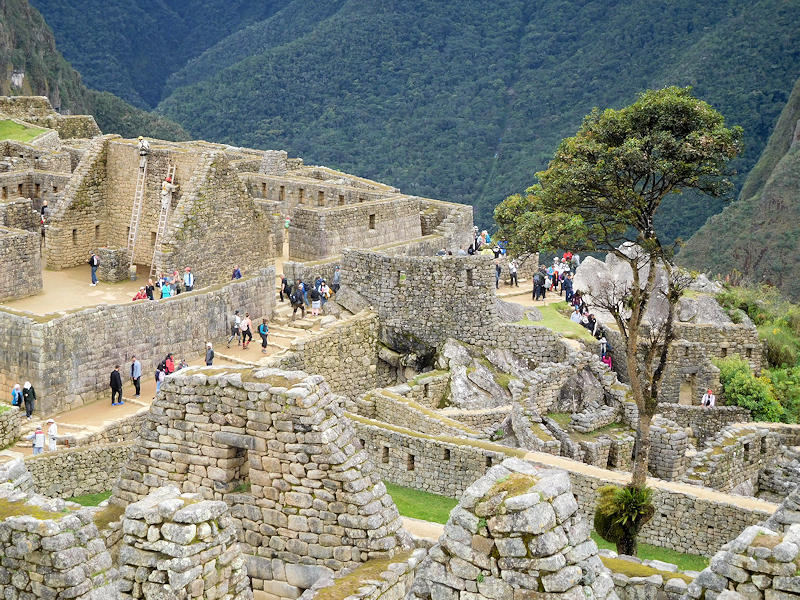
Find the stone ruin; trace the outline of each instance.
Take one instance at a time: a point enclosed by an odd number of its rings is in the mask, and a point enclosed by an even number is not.
[[[121,505],[138,501],[163,486],[175,485],[183,492],[198,493],[202,498],[225,501],[230,508],[253,587],[283,598],[297,597],[319,577],[357,566],[368,559],[388,556],[408,543],[397,509],[348,421],[342,415],[338,399],[321,377],[271,369],[188,369],[168,379],[151,408],[110,502]]]
[[[481,598],[504,600],[545,597],[581,600],[617,598],[609,571],[599,559],[597,545],[590,538],[590,525],[580,516],[568,476],[562,471],[538,469],[523,461],[508,459],[488,470],[485,475],[468,488],[452,512],[441,537],[420,566],[409,596],[409,600],[475,600]]]

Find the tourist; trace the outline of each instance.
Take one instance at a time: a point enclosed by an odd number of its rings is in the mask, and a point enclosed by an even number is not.
[[[205,361],[206,366],[212,366],[215,354],[211,342],[207,342],[207,348],[206,352]]]
[[[322,305],[323,309],[328,300],[331,296],[331,291],[327,284],[323,278],[319,291]]]
[[[284,302],[284,294],[288,298],[291,292],[291,287],[286,276],[282,274],[280,277],[281,279],[279,290],[280,302]]]
[[[156,371],[155,375],[156,389],[156,395],[160,390],[161,384],[162,384],[166,376],[163,368],[163,364],[159,364]]]
[[[140,395],[140,384],[142,372],[142,367],[140,361],[137,360],[136,356],[132,356],[131,360],[130,371],[130,377],[135,389],[135,396],[137,399]]]
[[[510,276],[510,285],[513,286],[519,287],[517,269],[518,271],[518,265],[516,259],[514,259],[509,262],[508,268]]]
[[[313,317],[318,317],[321,306],[321,296],[316,288],[312,288],[309,294],[311,301],[311,313]]]
[[[97,270],[99,266],[99,257],[94,253],[92,253],[88,261],[91,268],[91,286],[96,286],[98,282],[96,274]]]
[[[51,452],[55,452],[57,448],[57,443],[58,431],[57,426],[54,419],[50,418],[47,422],[48,425],[47,434],[49,441],[49,449]]]
[[[575,305],[573,312],[570,317],[570,320],[576,323],[580,324],[581,322],[581,314],[579,308]]]
[[[19,409],[22,409],[24,404],[23,399],[23,395],[22,390],[20,384],[16,383],[13,387],[12,392],[12,406],[19,407]]]
[[[136,294],[132,299],[132,301],[147,299],[147,294],[145,288],[146,287],[140,287],[139,291]]]
[[[239,315],[239,310],[235,310],[233,316],[231,320],[231,334],[227,341],[227,347],[230,348],[230,344],[234,337],[238,338],[237,339],[237,346],[241,345],[241,318]]]
[[[447,255],[447,251],[445,248],[441,248],[436,254],[438,256],[445,256]]]
[[[33,454],[38,455],[42,453],[44,449],[45,445],[45,434],[41,425],[38,425],[33,433],[27,436],[26,439],[33,440]]]
[[[567,273],[565,277],[563,282],[562,287],[565,293],[565,302],[570,303],[573,296],[573,282],[571,273]]]
[[[496,257],[494,261],[495,265],[495,277],[496,289],[499,289],[499,283],[501,275],[502,270],[499,259],[497,258]]]
[[[189,367],[189,365],[185,358],[182,358],[176,367],[176,371],[178,371]]]
[[[706,393],[702,396],[701,403],[702,406],[711,408],[715,407],[716,397],[712,390],[708,389]]]
[[[604,355],[601,359],[602,362],[607,365],[610,370],[613,370],[613,364],[612,359],[610,355]]]
[[[145,287],[145,291],[147,299],[152,301],[153,299],[154,301],[154,293],[155,287],[152,279],[148,279],[148,283]]]
[[[172,374],[175,370],[175,366],[173,356],[170,352],[165,358],[164,362],[166,375]]]
[[[245,313],[245,316],[241,323],[242,347],[243,349],[247,349],[248,345],[252,340],[252,329],[251,331],[252,322],[249,316],[249,313]]]
[[[296,286],[302,293],[303,299],[305,306],[310,307],[310,302],[308,296],[308,286],[302,281],[298,279]]]
[[[467,256],[468,254],[467,250],[463,247],[460,247],[458,251],[457,252],[458,256]]]
[[[600,341],[601,356],[604,357],[608,354],[610,346],[605,335],[602,335],[599,341]]]
[[[172,296],[182,293],[181,284],[182,280],[179,273],[177,269],[174,270],[170,281],[172,289]]]
[[[194,282],[194,276],[192,272],[190,267],[186,267],[185,272],[183,278],[185,290],[189,292],[193,290]]]
[[[267,349],[269,329],[267,323],[267,319],[263,318],[261,323],[258,328],[258,332],[261,337],[262,341],[262,353],[267,353]]]
[[[580,265],[580,257],[577,253],[573,255],[572,260],[571,262],[573,267],[576,268]]]
[[[337,265],[335,268],[331,287],[334,293],[338,293],[340,287],[340,283],[341,275],[340,266]]]
[[[30,419],[35,409],[35,405],[36,395],[35,390],[30,382],[26,381],[23,386],[22,394],[27,418]]]
[[[301,318],[305,318],[305,306],[303,294],[301,289],[299,285],[299,279],[298,284],[295,288],[290,296],[290,302],[293,309],[292,316],[292,320],[294,320],[297,310],[300,309],[301,311]]]
[[[237,264],[234,268],[231,279],[234,280],[240,279],[242,278],[242,274],[240,269],[238,265]]]
[[[161,298],[168,298],[172,296],[172,287],[171,283],[167,280],[162,283],[161,290]]]
[[[115,406],[124,404],[122,397],[122,381],[120,371],[120,365],[115,365],[114,369],[111,373],[110,377],[111,399],[111,405]],[[119,399],[115,403],[115,397]]]

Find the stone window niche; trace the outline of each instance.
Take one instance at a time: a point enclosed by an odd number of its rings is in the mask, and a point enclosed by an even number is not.
[[[485,461],[486,467],[491,467],[493,463],[492,457],[491,456],[487,456]]]
[[[154,248],[156,244],[156,242],[157,232],[153,231],[151,231],[151,244]]]
[[[376,216],[374,213],[369,215],[369,229],[371,230],[375,230],[376,228]]]
[[[285,200],[285,186],[280,186],[279,191],[279,200],[280,202],[284,202]]]
[[[35,183],[34,186],[35,190],[34,193],[34,197],[39,198],[41,195],[41,186],[39,183]]]
[[[415,456],[412,454],[408,454],[406,460],[406,467],[407,471],[414,471],[415,469]]]
[[[98,223],[96,226],[95,224],[94,237],[94,238],[97,243],[100,239],[100,226]]]
[[[401,270],[400,269],[397,273],[397,280],[399,285],[405,285],[407,281],[407,276],[405,271]]]
[[[266,198],[267,196],[267,186],[265,182],[262,182],[262,190],[261,194],[262,198]]]
[[[303,188],[299,188],[298,191],[298,202],[299,204],[303,204],[305,203],[304,190]]]
[[[389,461],[389,447],[385,446],[382,449],[382,451],[381,462],[385,464],[390,462]]]
[[[58,192],[58,186],[54,184],[52,187],[53,194]]]
[[[473,269],[466,269],[466,285],[469,286],[473,286],[474,284],[473,273]]]
[[[324,206],[325,204],[325,196],[324,191],[318,191],[318,199],[317,197],[318,202],[318,206]]]
[[[72,229],[72,239],[73,245],[77,245],[78,241],[77,236],[77,229]]]
[[[3,186],[2,189],[2,197],[3,199],[7,199],[8,197],[8,188],[5,186]]]
[[[343,194],[339,194],[338,197],[338,204],[339,206],[343,206],[345,203],[345,197]]]
[[[23,196],[23,184],[18,184],[17,188],[17,192],[18,196]]]
[[[743,444],[744,454],[744,459],[746,462],[750,462],[752,457],[751,456],[751,443],[749,442]]]
[[[450,461],[451,457],[450,450],[448,449],[444,449],[443,460],[446,461]]]

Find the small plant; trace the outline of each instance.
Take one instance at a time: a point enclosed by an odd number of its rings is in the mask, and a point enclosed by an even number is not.
[[[616,545],[618,553],[636,556],[638,534],[642,526],[652,518],[655,511],[652,501],[652,489],[645,486],[641,487],[630,484],[624,487],[609,485],[598,488],[599,496],[594,518],[594,526],[597,533],[605,540]]]
[[[485,577],[483,573],[479,573],[477,577],[477,581],[478,583],[482,583],[484,581]]]
[[[487,528],[487,522],[485,518],[480,518],[477,525],[478,532],[482,529]]]
[[[505,432],[501,427],[493,432],[491,436],[491,440],[494,441],[502,439],[505,437]]]

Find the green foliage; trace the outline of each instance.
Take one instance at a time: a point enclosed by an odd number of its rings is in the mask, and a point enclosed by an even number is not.
[[[575,136],[563,140],[546,170],[536,174],[539,182],[528,190],[526,200],[515,197],[503,202],[494,213],[499,215],[500,235],[507,238],[514,248],[529,252],[572,247],[588,251],[611,250],[625,241],[635,241],[648,251],[661,253],[653,218],[667,195],[693,190],[713,196],[722,195],[731,183],[724,178],[728,162],[737,156],[741,147],[741,128],[725,128],[723,116],[706,103],[693,97],[689,88],[671,87],[642,93],[634,103],[622,109],[593,110],[586,118]]]
[[[780,0],[649,3],[642,0],[611,5],[595,1],[530,3],[523,0],[501,0],[491,3],[466,0],[457,4],[424,0],[388,2],[196,0],[145,2],[141,0],[33,0],[55,31],[60,46],[90,86],[114,93],[139,106],[155,106],[197,137],[240,145],[285,149],[311,163],[325,164],[391,183],[411,193],[473,204],[479,224],[489,227],[494,206],[505,197],[525,190],[533,173],[545,167],[558,141],[574,131],[594,105],[622,107],[642,88],[693,84],[697,95],[717,107],[731,123],[743,125],[747,133],[745,153],[735,167],[743,174],[756,162],[797,74],[795,56],[785,50],[796,45],[796,8]],[[712,214],[722,210],[722,200],[699,202],[676,196],[666,202],[657,222],[667,238],[688,237]]]
[[[78,496],[67,499],[69,500],[85,506],[98,506],[102,502],[110,498],[112,491],[108,491]]]
[[[22,125],[10,120],[0,120],[0,140],[15,140],[25,142],[31,141],[46,130],[36,127],[29,127]]]
[[[450,512],[457,504],[457,500],[447,497],[400,486],[385,482],[387,490],[397,506],[400,515],[443,524],[447,522]]]
[[[776,399],[769,382],[765,379],[755,377],[751,372],[749,364],[737,355],[717,360],[715,364],[720,370],[720,380],[723,390],[726,404],[739,406],[750,410],[752,416],[755,421],[779,422],[784,418],[784,410]]]
[[[601,537],[607,541],[616,545],[618,552],[635,556],[637,544],[636,539],[642,526],[651,519],[654,513],[654,507],[652,501],[652,489],[645,486],[641,487],[630,485],[620,487],[613,485],[608,485],[598,488],[598,497],[594,520],[594,528]]]
[[[783,422],[796,423],[800,422],[800,366],[795,366],[790,368],[770,369],[764,371],[763,377],[769,384],[775,397],[783,409]]]

